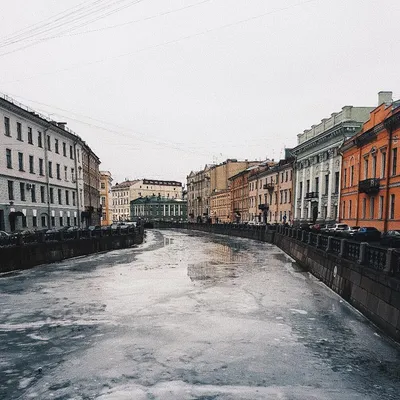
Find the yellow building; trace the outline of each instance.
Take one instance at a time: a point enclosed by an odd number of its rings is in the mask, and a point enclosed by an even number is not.
[[[112,201],[111,197],[112,177],[110,171],[100,171],[100,203],[102,210],[101,225],[104,226],[110,225],[112,222]]]
[[[229,187],[228,189],[215,192],[211,195],[211,217],[213,223],[224,223],[231,222],[230,218],[231,210],[231,193]]]

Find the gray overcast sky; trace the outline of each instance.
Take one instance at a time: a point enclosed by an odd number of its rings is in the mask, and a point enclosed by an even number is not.
[[[400,39],[399,34],[400,0],[279,0],[36,0],[14,0],[3,4],[0,28],[0,91],[58,120],[63,120],[88,143],[102,160],[101,169],[112,171],[115,182],[128,178],[155,178],[185,181],[187,173],[214,161],[220,162],[227,158],[251,159],[280,158],[284,147],[294,146],[299,133],[346,105],[376,106],[378,90],[393,90],[395,98],[400,97]],[[15,32],[34,24],[43,31],[39,36],[33,36],[37,31],[15,37]],[[78,6],[83,4],[86,14],[77,14]],[[63,19],[61,13],[68,9],[71,14]]]

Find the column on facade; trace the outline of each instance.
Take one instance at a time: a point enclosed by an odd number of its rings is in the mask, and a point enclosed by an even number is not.
[[[327,210],[328,208],[326,219],[328,220],[332,219],[332,198],[333,190],[335,183],[334,161],[334,160],[333,156],[332,158],[329,159],[329,173],[330,175],[328,193],[328,197]]]
[[[301,218],[303,221],[306,217],[305,212],[305,202],[306,184],[306,171],[304,167],[301,171],[302,192],[300,202],[301,200]]]
[[[323,210],[322,198],[324,181],[324,167],[323,169],[324,164],[325,163],[321,162],[319,164],[320,169],[319,178],[319,184],[318,203],[318,219],[322,219],[324,217],[323,214],[322,210]]]

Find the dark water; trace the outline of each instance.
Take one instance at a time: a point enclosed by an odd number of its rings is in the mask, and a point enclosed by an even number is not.
[[[400,349],[326,287],[303,271],[276,247],[243,239],[164,231],[151,231],[144,246],[54,264],[19,273],[4,275],[0,278],[0,399],[243,399],[327,400],[336,399],[400,399]]]

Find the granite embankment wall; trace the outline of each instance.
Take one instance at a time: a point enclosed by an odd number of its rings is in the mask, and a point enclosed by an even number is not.
[[[143,242],[143,237],[144,233],[143,229],[136,229],[127,233],[117,233],[104,236],[90,236],[83,237],[78,234],[73,238],[57,240],[44,240],[25,243],[21,239],[18,244],[0,247],[0,272],[7,272],[15,270],[19,270],[28,269],[41,264],[45,264],[59,261],[70,258],[118,249],[127,248]]]
[[[366,243],[358,243],[334,237],[321,235],[281,226],[273,230],[262,227],[226,225],[182,224],[162,224],[158,228],[181,228],[248,238],[267,242],[275,244],[294,259],[303,267],[323,282],[362,313],[396,341],[400,342],[400,254],[394,250],[371,246]]]

